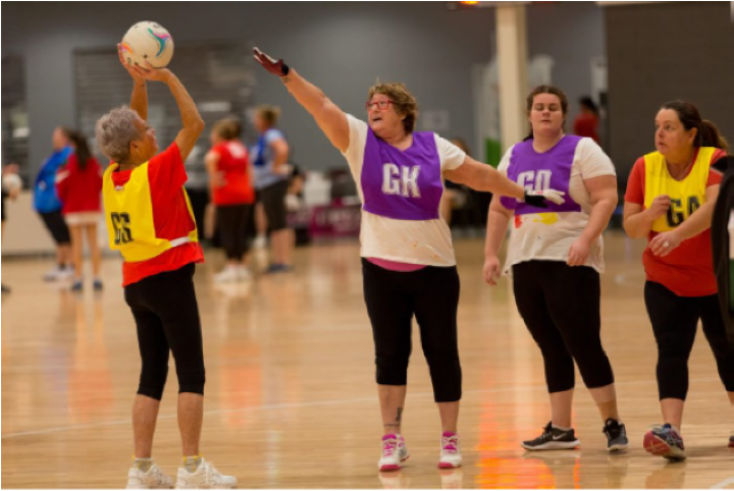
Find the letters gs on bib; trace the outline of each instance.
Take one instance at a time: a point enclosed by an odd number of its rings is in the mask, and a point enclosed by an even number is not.
[[[117,213],[113,212],[111,215],[111,221],[115,231],[115,244],[118,245],[128,243],[133,240],[130,227],[130,218],[128,213]]]

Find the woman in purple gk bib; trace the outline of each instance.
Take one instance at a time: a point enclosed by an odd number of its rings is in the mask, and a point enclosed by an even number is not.
[[[422,345],[430,370],[435,400],[438,404],[443,429],[439,467],[452,468],[462,465],[457,425],[462,378],[458,352],[456,319],[459,296],[459,282],[449,228],[438,214],[444,178],[484,191],[488,191],[539,206],[547,206],[546,198],[562,204],[561,194],[551,190],[539,193],[528,192],[493,169],[468,157],[462,150],[431,132],[414,132],[418,108],[415,99],[403,84],[381,84],[370,88],[367,105],[368,123],[346,114],[317,88],[279,60],[275,60],[255,49],[255,57],[269,72],[280,77],[288,90],[311,115],[331,142],[346,157],[362,199],[361,248],[365,301],[372,326],[376,357],[378,391],[384,430],[379,470],[397,470],[409,455],[400,431],[406,393],[408,362],[412,347],[411,339],[412,319],[415,315],[420,328]]]
[[[529,450],[569,449],[580,445],[570,424],[575,379],[574,360],[601,414],[610,452],[626,449],[628,442],[625,428],[619,418],[613,372],[600,340],[600,273],[604,271],[602,235],[618,202],[615,168],[609,158],[593,140],[563,134],[568,105],[565,93],[553,86],[539,86],[528,96],[526,108],[532,131],[526,140],[511,147],[503,157],[498,170],[528,189],[556,189],[566,193],[567,199],[562,205],[551,204],[545,209],[539,209],[531,204],[495,197],[490,207],[486,239],[484,275],[488,284],[495,285],[500,272],[498,253],[509,222],[515,216],[504,272],[514,275],[513,287],[517,307],[528,329],[541,350],[544,360],[546,380],[551,402],[552,418],[540,436],[521,445]]]

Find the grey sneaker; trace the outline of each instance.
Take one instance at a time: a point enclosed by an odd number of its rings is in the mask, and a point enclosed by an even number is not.
[[[610,418],[606,420],[603,432],[607,437],[608,441],[608,446],[607,448],[609,452],[615,452],[628,449],[628,439],[626,433],[626,429],[624,424],[620,424],[619,421]]]
[[[654,455],[661,456],[671,461],[680,461],[686,458],[685,448],[682,437],[673,426],[667,423],[663,425],[656,425],[644,435],[643,445],[646,451]]]
[[[522,445],[525,449],[533,451],[546,450],[571,449],[576,447],[581,443],[575,438],[575,433],[573,429],[567,430],[563,430],[553,427],[551,422],[549,422],[540,436],[532,440],[522,442]]]

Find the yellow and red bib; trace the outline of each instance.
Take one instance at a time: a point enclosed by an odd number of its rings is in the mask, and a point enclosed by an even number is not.
[[[682,180],[678,181],[670,175],[664,156],[657,151],[644,156],[645,164],[645,208],[649,208],[655,198],[661,195],[668,195],[671,200],[671,206],[667,214],[653,221],[652,232],[666,232],[674,229],[691,216],[706,200],[706,190],[709,176],[711,160],[717,149],[710,147],[701,147],[689,174]]]
[[[113,162],[105,172],[103,180],[103,199],[110,244],[111,249],[120,251],[125,261],[132,262],[144,261],[158,256],[171,248],[191,242],[199,242],[196,227],[185,236],[173,239],[162,238],[157,236],[155,227],[153,205],[148,171],[149,163],[147,162],[132,170],[129,181],[122,186],[116,186],[111,175],[119,166]],[[195,220],[189,199],[184,189],[182,189],[193,224]]]

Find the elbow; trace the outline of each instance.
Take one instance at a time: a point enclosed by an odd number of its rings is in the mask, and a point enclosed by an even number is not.
[[[205,123],[201,116],[197,115],[197,116],[192,124],[192,130],[196,132],[197,134],[201,134],[204,131],[205,127]]]
[[[636,239],[644,238],[647,235],[643,232],[640,232],[630,225],[625,221],[623,224],[623,229],[624,227],[625,232],[629,238]]]

